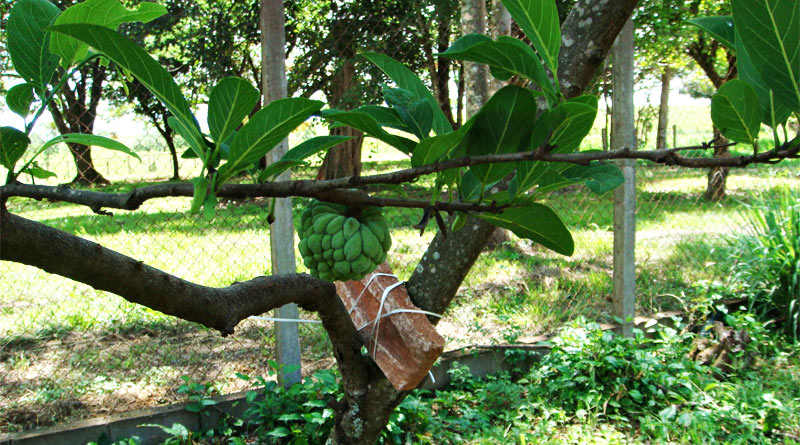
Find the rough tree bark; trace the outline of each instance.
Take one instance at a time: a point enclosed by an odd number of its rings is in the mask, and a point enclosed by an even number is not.
[[[78,78],[73,80],[71,88],[68,82],[61,91],[62,103],[60,107],[54,102],[50,103],[49,108],[55,124],[61,134],[74,133],[92,134],[98,105],[102,95],[103,85],[107,77],[107,68],[97,60],[80,69]],[[71,182],[72,184],[91,185],[107,185],[111,183],[94,168],[90,147],[80,144],[67,144],[75,162],[77,173]]]
[[[670,89],[670,85],[673,75],[673,70],[669,67],[665,67],[661,77],[661,89],[657,130],[656,149],[663,149],[667,147],[668,129],[669,99]]]
[[[289,302],[295,302],[305,309],[318,312],[330,337],[344,387],[344,399],[335,407],[336,419],[331,441],[337,444],[373,444],[385,425],[392,410],[407,394],[395,391],[372,360],[360,353],[361,341],[339,299],[333,293],[333,285],[304,275],[283,275],[257,278],[222,289],[208,288],[183,281],[91,242],[10,214],[4,208],[0,196],[0,259],[28,264],[118,294],[131,301],[230,333],[241,319],[252,314],[262,313]],[[592,0],[578,0],[564,23],[559,77],[567,97],[574,97],[584,91],[608,52],[617,33],[632,13],[637,0],[622,0],[598,3]],[[436,235],[406,286],[414,303],[422,309],[439,313],[444,312],[495,227],[480,220],[470,218],[463,229],[444,237],[441,233]],[[128,205],[136,194],[131,194],[121,205]],[[234,193],[239,185],[223,188]],[[191,194],[189,186],[179,192]],[[175,191],[181,185],[171,184]],[[268,186],[280,188],[279,183]]]
[[[328,151],[316,179],[330,179],[351,176],[359,176],[361,172],[361,151],[363,140],[363,133],[350,127],[336,127],[331,130],[330,135],[351,136],[351,139],[340,144],[336,147]],[[339,109],[348,110],[359,104],[359,98],[356,91],[357,87],[356,70],[354,62],[356,55],[349,42],[342,42],[340,38],[337,43],[340,47],[335,51],[341,61],[341,65],[333,76],[327,96],[330,107]],[[339,20],[334,26],[347,26],[347,22]]]

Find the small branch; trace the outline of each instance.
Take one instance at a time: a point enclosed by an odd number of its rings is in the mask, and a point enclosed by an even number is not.
[[[693,168],[740,167],[758,163],[772,164],[783,159],[797,158],[800,151],[800,136],[770,151],[744,156],[707,158],[680,156],[681,151],[714,149],[710,144],[655,150],[640,151],[627,148],[609,151],[593,151],[559,154],[542,149],[526,152],[466,157],[388,173],[369,176],[356,176],[323,181],[303,180],[270,182],[262,184],[224,184],[216,194],[220,198],[287,197],[295,196],[310,197],[351,206],[388,206],[410,208],[425,208],[431,206],[430,202],[422,200],[374,197],[363,191],[352,189],[369,185],[396,184],[411,182],[422,176],[450,169],[482,164],[533,161],[555,162],[585,165],[595,161],[605,161],[619,159],[641,159],[660,164]],[[15,196],[68,202],[88,206],[94,209],[108,208],[134,210],[149,199],[180,196],[191,197],[193,193],[193,185],[169,183],[138,188],[126,193],[109,193],[70,189],[62,186],[57,187],[22,184],[11,184],[0,187],[0,200]],[[503,206],[437,201],[432,206],[438,211],[485,212],[502,212]]]
[[[364,191],[347,188],[326,189],[326,184],[332,181],[283,181],[260,184],[225,184],[216,194],[218,198],[241,199],[260,197],[288,197],[295,196],[310,197],[351,206],[364,206],[418,208],[432,207],[440,211],[453,212],[500,212],[508,206],[500,206],[494,203],[482,204],[437,201],[432,204],[427,200],[373,197]],[[75,189],[65,186],[49,186],[15,183],[0,187],[0,199],[6,199],[14,196],[65,202],[87,206],[99,214],[103,208],[127,210],[137,210],[146,200],[168,197],[193,197],[193,185],[170,183],[141,187],[125,193],[112,193]]]

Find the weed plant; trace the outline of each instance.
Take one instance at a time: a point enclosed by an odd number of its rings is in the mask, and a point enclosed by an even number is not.
[[[762,195],[743,215],[750,229],[733,241],[734,253],[739,259],[733,270],[733,277],[743,284],[743,295],[748,299],[750,311],[757,313],[765,320],[777,319],[796,344],[800,339],[800,189],[783,188],[775,188],[774,193]]]

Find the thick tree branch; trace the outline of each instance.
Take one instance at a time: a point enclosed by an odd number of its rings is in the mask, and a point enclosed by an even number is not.
[[[333,284],[302,274],[289,274],[260,277],[221,288],[203,286],[179,278],[129,257],[82,238],[12,214],[0,209],[0,259],[25,264],[90,285],[96,289],[111,292],[128,300],[182,319],[199,323],[229,335],[240,321],[249,316],[263,313],[291,302],[312,311],[327,312],[328,318],[349,318],[335,291]]]

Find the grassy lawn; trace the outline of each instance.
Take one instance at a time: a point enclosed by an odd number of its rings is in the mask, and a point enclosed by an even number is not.
[[[273,344],[272,326],[262,321],[244,321],[232,337],[222,338],[215,332],[127,302],[120,298],[26,266],[5,262],[0,264],[0,387],[0,433],[183,400],[176,391],[184,374],[195,381],[211,383],[221,393],[249,387],[233,374],[265,375]],[[439,328],[451,348],[477,343],[518,341],[553,330],[578,316],[599,322],[611,321],[613,196],[596,196],[579,187],[546,199],[574,233],[577,248],[573,257],[565,258],[519,239],[481,255]],[[725,254],[725,236],[743,230],[739,213],[755,193],[767,193],[776,186],[797,184],[798,162],[779,166],[760,166],[732,172],[728,182],[729,197],[718,203],[704,202],[705,172],[646,166],[637,171],[637,236],[638,312],[648,313],[685,307],[700,290],[698,283],[724,280],[731,261]],[[188,280],[211,286],[223,286],[270,272],[266,200],[222,203],[213,223],[188,214],[189,199],[172,198],[149,201],[136,212],[116,212],[113,217],[94,214],[80,206],[11,198],[8,208],[15,213],[92,240]],[[420,211],[387,209],[394,244],[387,258],[399,277],[408,278],[436,229],[433,222],[421,237],[411,226],[419,221]],[[124,190],[143,183],[125,182],[137,177],[156,182],[170,176],[168,157],[146,153],[138,166],[117,157],[98,168],[115,182],[110,190]],[[301,325],[305,372],[333,366],[328,340],[320,326]],[[366,170],[400,168],[408,164],[373,146],[366,146]],[[59,151],[48,161],[63,166],[58,172],[61,179],[71,178],[66,155]],[[429,178],[401,189],[409,196],[419,195],[430,182]],[[304,199],[294,200],[296,211],[304,206]],[[194,169],[184,163],[184,176]],[[310,177],[313,168],[299,173]]]

